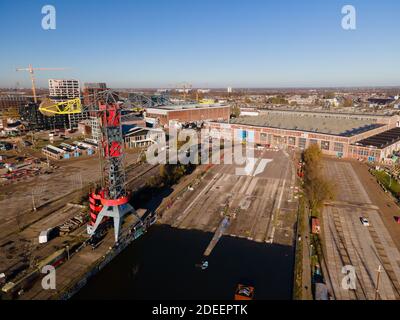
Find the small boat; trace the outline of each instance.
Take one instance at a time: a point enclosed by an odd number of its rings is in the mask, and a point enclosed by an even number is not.
[[[198,264],[196,264],[196,267],[201,268],[203,270],[204,270],[208,268],[208,261],[202,261],[202,263]]]
[[[238,284],[235,295],[234,300],[253,300],[254,296],[254,287],[241,284]]]

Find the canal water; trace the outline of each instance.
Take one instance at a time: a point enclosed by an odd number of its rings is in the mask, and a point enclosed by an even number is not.
[[[194,266],[202,261],[202,254],[214,234],[200,231],[176,229],[165,225],[155,225],[143,236],[134,242],[107,266],[93,278],[89,280],[87,285],[72,298],[75,299],[136,299],[140,300],[163,299],[227,299],[232,300],[238,283],[254,285],[255,289],[255,299],[291,299],[292,295],[294,254],[293,247],[257,243],[243,239],[226,236],[222,237],[208,258],[209,266],[205,271]]]

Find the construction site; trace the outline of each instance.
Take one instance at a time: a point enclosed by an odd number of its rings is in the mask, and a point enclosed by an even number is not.
[[[17,181],[3,188],[1,203],[7,214],[2,216],[1,239],[2,254],[1,259],[2,293],[12,298],[26,294],[24,298],[50,298],[55,292],[44,291],[36,292],[35,289],[42,267],[48,265],[59,267],[72,258],[77,261],[84,252],[86,247],[94,249],[100,247],[105,249],[96,250],[97,254],[89,254],[90,261],[85,260],[83,274],[74,269],[71,274],[83,277],[73,278],[67,276],[59,279],[59,294],[71,292],[66,288],[77,281],[85,278],[85,272],[95,269],[94,265],[107,252],[110,258],[146,231],[156,220],[153,214],[141,209],[135,210],[129,202],[132,190],[126,190],[134,180],[136,188],[143,187],[149,176],[153,175],[158,166],[149,166],[140,162],[140,152],[125,156],[120,119],[120,106],[115,99],[115,94],[105,91],[101,97],[95,99],[96,104],[85,108],[98,115],[102,122],[102,140],[100,157],[94,160],[90,159],[67,165],[61,168],[54,166],[50,167],[49,158],[47,154],[48,175],[38,175],[26,181]],[[74,104],[61,102],[53,105],[41,105],[40,110],[44,115],[81,113],[83,109],[80,100],[73,100]],[[46,150],[56,151],[56,147],[48,146]],[[107,231],[112,225],[114,230],[113,235]],[[72,272],[67,267],[58,270]],[[106,245],[109,234],[111,242]],[[76,268],[79,264],[71,263]],[[21,203],[27,204],[21,208]],[[126,172],[125,165],[129,168]]]

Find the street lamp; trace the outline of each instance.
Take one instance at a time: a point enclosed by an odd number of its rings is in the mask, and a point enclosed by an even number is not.
[[[37,209],[35,205],[34,192],[34,190],[32,190],[32,198],[33,210],[36,211]]]
[[[378,298],[379,291],[380,275],[382,271],[381,270],[381,266],[380,264],[377,271],[376,269],[377,273],[376,289],[375,292],[375,300],[379,299]]]

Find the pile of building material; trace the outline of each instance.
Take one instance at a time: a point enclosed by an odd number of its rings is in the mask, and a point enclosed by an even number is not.
[[[66,221],[66,222],[59,226],[60,234],[60,235],[64,235],[68,234],[72,232],[81,226],[86,223],[86,213],[81,213]]]
[[[22,179],[34,176],[40,174],[40,169],[36,168],[32,168],[34,169],[23,169],[15,170],[11,172],[3,174],[0,175],[0,178],[3,180],[8,181],[6,180],[18,181],[21,179]]]

